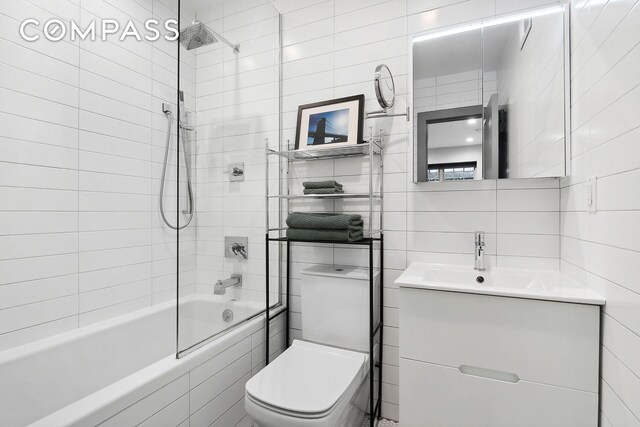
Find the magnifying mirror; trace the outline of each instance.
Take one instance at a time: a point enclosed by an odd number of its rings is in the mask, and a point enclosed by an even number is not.
[[[380,105],[385,111],[389,108],[393,107],[395,99],[395,86],[392,74],[389,68],[385,64],[381,64],[376,67],[374,78],[374,85],[377,98]]]

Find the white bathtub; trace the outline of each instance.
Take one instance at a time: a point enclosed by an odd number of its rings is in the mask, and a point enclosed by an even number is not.
[[[176,303],[167,303],[0,353],[0,426],[14,427],[32,424],[38,426],[90,426],[97,425],[175,380],[189,375],[191,371],[242,340],[249,341],[249,351],[254,352],[256,345],[251,346],[252,336],[263,328],[264,317],[260,316],[242,324],[242,320],[259,311],[261,306],[237,302],[230,303],[218,296],[195,296],[186,297],[180,304],[181,347],[199,342],[236,324],[240,324],[183,358],[176,360]],[[235,322],[228,323],[222,320],[222,312],[229,307],[234,313]]]

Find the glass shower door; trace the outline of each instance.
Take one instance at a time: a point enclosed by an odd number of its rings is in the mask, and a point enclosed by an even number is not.
[[[181,160],[174,168],[179,176],[178,216],[184,222],[189,204],[189,182],[193,193],[194,216],[190,224],[178,231],[179,265],[178,357],[198,348],[217,335],[225,333],[264,312],[266,301],[264,229],[265,223],[265,143],[277,144],[279,140],[280,80],[280,16],[270,3],[251,8],[229,1],[206,5],[199,1],[181,0],[180,86],[184,124],[178,136],[185,149],[180,151]],[[279,302],[278,265],[275,255],[271,263],[271,302]]]

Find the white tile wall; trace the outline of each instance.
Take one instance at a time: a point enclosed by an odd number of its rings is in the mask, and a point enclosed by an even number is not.
[[[55,17],[84,24],[99,16],[123,20],[134,19],[138,25],[152,17],[163,20],[176,15],[177,0],[124,1],[108,0],[76,2],[64,0],[53,2],[20,0],[1,4],[0,63],[0,115],[2,122],[0,133],[0,219],[0,317],[6,319],[0,331],[0,350],[132,311],[175,296],[176,235],[161,226],[158,213],[158,195],[167,124],[159,108],[162,102],[174,102],[177,76],[176,43],[63,41],[54,44],[44,39],[30,44],[22,40],[17,29],[23,18],[36,17],[42,21]],[[181,283],[187,287],[195,284],[195,242],[192,236],[182,233]],[[195,57],[183,51],[182,86],[193,99]],[[167,194],[176,194],[175,174],[170,173]],[[176,205],[168,199],[167,205],[170,210]]]
[[[506,51],[500,62],[488,66],[497,66],[498,82],[497,92],[499,105],[509,104],[508,125],[511,144],[509,151],[509,172],[511,177],[563,176],[565,172],[564,152],[565,104],[565,93],[563,17],[558,13],[535,18],[523,49],[519,37],[514,37],[499,49]],[[489,45],[494,37],[491,27],[486,34]]]
[[[633,112],[638,110],[640,55],[640,4],[635,0],[601,2],[590,0],[572,3],[572,135],[572,176],[562,181],[561,198],[561,264],[563,269],[606,297],[607,301],[602,319],[601,424],[607,426],[640,426],[640,365],[640,282],[640,247],[638,229],[638,193],[640,152],[637,139],[640,127],[640,119]],[[591,176],[597,176],[598,213],[588,213],[585,200],[585,180]]]
[[[195,73],[197,138],[196,171],[196,183],[197,283],[199,292],[212,293],[215,282],[236,273],[243,274],[243,289],[228,289],[226,295],[230,298],[256,301],[260,305],[264,300],[266,256],[264,244],[265,210],[265,144],[268,137],[271,147],[278,147],[279,78],[279,24],[278,13],[267,0],[247,0],[243,2],[219,2],[197,12],[200,19],[233,43],[241,46],[237,55],[226,45],[219,43],[196,50]],[[249,237],[248,260],[225,259],[225,236]],[[245,181],[229,182],[230,164],[245,163]],[[277,255],[271,257],[272,287],[275,291],[277,273]],[[271,177],[277,177],[277,171],[273,171]]]
[[[397,291],[393,281],[411,261],[449,262],[471,264],[473,260],[473,232],[480,229],[487,232],[489,263],[495,265],[559,269],[559,181],[550,179],[501,182],[447,183],[436,186],[411,184],[409,128],[403,118],[379,120],[370,124],[387,131],[385,174],[385,332],[383,383],[383,416],[398,420],[398,408]],[[426,30],[480,19],[555,1],[520,1],[515,4],[491,0],[389,0],[385,1],[317,0],[298,1],[274,0],[274,4],[283,15],[283,94],[283,139],[294,140],[297,105],[361,93],[366,95],[368,111],[378,108],[371,80],[376,64],[387,62],[395,76],[397,91],[397,111],[402,111],[411,101],[407,94],[409,35]],[[293,250],[292,289],[294,296],[291,301],[293,337],[300,337],[299,271],[311,263],[364,264],[366,259],[364,251],[349,248],[306,245],[296,245]],[[365,179],[360,176],[368,171],[368,165],[362,160],[347,159],[296,166],[292,173],[294,177],[292,191],[300,191],[300,182],[308,177],[334,177],[349,189],[364,189]],[[336,204],[305,203],[304,207],[296,204],[296,209],[360,212],[366,210],[361,203]]]
[[[163,233],[156,211],[165,122],[157,107],[160,100],[174,100],[171,46],[60,43],[46,46],[20,41],[15,30],[24,13],[86,20],[94,16],[168,16],[173,2],[166,0],[127,2],[41,2],[22,0],[0,5],[1,102],[0,240],[0,349],[14,346],[164,299],[175,285],[174,235]],[[608,301],[603,319],[602,425],[640,425],[637,391],[640,383],[640,325],[636,226],[638,162],[635,154],[639,124],[637,116],[640,6],[636,0],[608,1],[583,0],[572,4],[572,91],[573,140],[572,177],[562,181],[561,194],[556,180],[464,183],[433,187],[410,184],[407,125],[401,119],[377,122],[389,133],[386,182],[385,359],[383,382],[383,416],[397,419],[397,291],[392,282],[411,260],[472,263],[472,231],[481,228],[488,232],[490,262],[496,265],[558,268],[559,247],[562,268],[606,295]],[[209,284],[212,270],[224,275],[236,268],[222,261],[220,240],[224,233],[246,233],[255,244],[250,250],[257,262],[248,267],[257,287],[265,259],[259,233],[263,224],[256,213],[236,219],[250,207],[261,212],[261,143],[266,136],[276,140],[272,118],[257,120],[270,99],[270,82],[261,71],[273,65],[273,55],[268,51],[269,13],[263,2],[235,2],[222,11],[212,9],[210,23],[246,46],[248,57],[232,58],[230,51],[199,62],[184,55],[183,87],[198,104],[198,265],[185,263],[183,283]],[[369,109],[376,108],[370,78],[376,63],[387,62],[396,76],[400,110],[407,104],[408,34],[556,2],[535,0],[508,2],[497,0],[383,0],[372,2],[338,0],[272,1],[283,14],[284,65],[283,102],[284,138],[293,139],[298,104],[365,92]],[[223,393],[218,404],[207,401],[190,410],[193,391],[177,379],[168,399],[147,400],[127,415],[151,425],[171,414],[173,426],[189,418],[224,425],[247,424],[239,394]],[[351,249],[296,245],[292,293],[299,296],[299,269],[311,263],[360,263],[363,255]],[[333,177],[356,186],[365,167],[358,159],[311,165],[295,171],[297,177]],[[239,158],[249,165],[243,189],[224,181],[225,165]],[[598,175],[599,213],[587,214],[583,196],[585,177]],[[293,297],[294,335],[299,335],[299,297]],[[244,381],[248,372],[229,378],[231,387]],[[216,133],[216,118],[224,118],[224,132]],[[337,208],[355,212],[362,207],[347,205]]]

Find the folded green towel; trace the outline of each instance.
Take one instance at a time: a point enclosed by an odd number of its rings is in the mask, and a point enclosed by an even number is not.
[[[362,228],[360,228],[353,230],[338,230],[316,229],[309,229],[289,228],[286,233],[288,238],[293,240],[316,241],[348,242],[353,242],[361,240],[364,238]]]
[[[325,181],[305,182],[303,182],[303,187],[306,189],[333,188],[337,188],[342,189],[343,185],[333,180],[329,180]]]
[[[292,228],[298,228],[332,230],[347,230],[353,227],[362,227],[363,223],[361,215],[353,214],[318,213],[311,213],[293,212],[288,217],[286,221],[287,225]]]
[[[308,189],[304,189],[304,194],[340,194],[344,193],[344,190],[337,188],[331,187],[333,188],[328,188]]]

